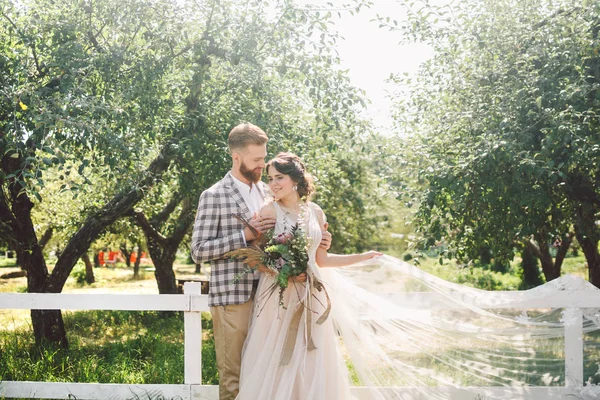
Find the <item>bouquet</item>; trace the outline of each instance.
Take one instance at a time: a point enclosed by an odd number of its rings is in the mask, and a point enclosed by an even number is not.
[[[226,253],[224,257],[244,261],[247,266],[243,271],[234,278],[233,285],[244,275],[255,270],[270,275],[274,277],[274,283],[268,292],[272,293],[278,289],[281,305],[284,292],[288,288],[289,278],[306,272],[308,263],[308,249],[309,243],[303,221],[302,212],[297,223],[288,231],[275,235],[271,229],[264,235],[266,239],[260,243]],[[254,230],[248,222],[236,213],[234,216],[250,229]]]
[[[249,266],[234,278],[233,284],[245,274],[256,270],[274,277],[274,283],[262,294],[264,300],[270,298],[275,291],[279,290],[279,305],[285,308],[283,301],[283,295],[288,286],[289,278],[306,272],[308,264],[308,249],[310,244],[304,226],[304,210],[302,210],[298,218],[298,222],[288,230],[277,235],[273,235],[273,230],[269,231],[263,236],[258,236],[263,239],[258,244],[226,253],[225,257],[244,261]],[[296,310],[286,336],[284,348],[281,356],[280,365],[287,365],[290,361],[295,348],[296,336],[303,313],[307,310],[306,324],[307,334],[307,351],[317,349],[312,339],[312,319],[315,312],[310,305],[310,301],[313,297],[323,305],[324,311],[315,322],[318,325],[323,324],[328,317],[331,309],[331,301],[323,283],[312,273],[311,276],[307,276],[307,298],[301,301],[302,306]],[[258,232],[239,214],[232,215],[239,220],[257,236]],[[325,293],[326,305],[320,302],[313,290]]]

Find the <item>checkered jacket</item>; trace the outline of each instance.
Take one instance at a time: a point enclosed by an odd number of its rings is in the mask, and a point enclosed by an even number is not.
[[[193,260],[197,263],[209,261],[211,265],[211,270],[209,286],[209,306],[215,306],[233,304],[241,304],[247,302],[251,296],[255,275],[251,273],[243,275],[236,284],[232,284],[235,277],[244,270],[244,265],[241,261],[221,259],[223,255],[230,251],[246,246],[242,233],[244,225],[231,215],[240,214],[249,219],[253,216],[235,185],[232,177],[229,172],[224,178],[201,194],[194,225],[191,244],[191,252]],[[257,187],[265,199],[268,187],[260,181]]]

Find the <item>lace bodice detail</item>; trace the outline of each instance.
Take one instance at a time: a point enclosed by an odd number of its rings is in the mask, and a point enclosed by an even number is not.
[[[309,244],[308,254],[309,256],[309,264],[314,265],[316,252],[318,248],[322,238],[321,230],[316,213],[315,212],[313,204],[309,202],[306,205],[305,217],[306,221],[306,228]],[[274,231],[274,235],[278,235],[278,234],[291,231],[292,227],[296,224],[282,208],[277,202],[272,202],[276,210],[276,223]]]

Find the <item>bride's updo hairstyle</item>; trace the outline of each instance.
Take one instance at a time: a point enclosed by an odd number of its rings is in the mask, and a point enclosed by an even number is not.
[[[315,191],[312,176],[307,172],[303,162],[297,155],[287,152],[281,152],[266,164],[267,175],[270,167],[275,168],[278,172],[289,176],[296,185],[299,196],[306,199],[308,202]]]

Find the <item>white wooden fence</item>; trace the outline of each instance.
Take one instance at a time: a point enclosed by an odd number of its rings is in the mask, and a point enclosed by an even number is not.
[[[201,385],[201,340],[202,336],[201,311],[208,311],[208,295],[201,295],[201,284],[189,282],[184,285],[184,295],[84,294],[42,294],[0,293],[0,309],[47,309],[82,310],[183,311],[185,335],[184,344],[185,380],[183,384],[114,384],[8,381],[0,382],[0,398],[89,399],[145,399],[218,400],[218,386]],[[571,322],[565,329],[565,360],[566,376],[564,387],[470,387],[466,388],[448,387],[416,388],[412,387],[402,388],[402,400],[428,400],[436,395],[451,400],[480,400],[491,398],[541,400],[586,399],[597,398],[583,395],[583,353],[582,308],[596,308],[600,306],[600,292],[562,291],[559,295],[533,302],[519,303],[519,292],[502,292],[503,296],[515,296],[510,308],[532,309],[537,308],[565,308]],[[390,299],[405,304],[426,304],[430,308],[442,307],[444,302],[432,293],[414,293],[401,295],[391,295]],[[354,394],[361,400],[371,400],[368,389],[363,387],[353,387]],[[418,302],[413,301],[415,296],[421,297]],[[381,391],[391,390],[382,387]]]

